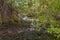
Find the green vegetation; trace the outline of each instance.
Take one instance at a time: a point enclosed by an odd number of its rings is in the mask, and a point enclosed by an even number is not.
[[[34,21],[35,24],[33,26],[36,30],[39,31],[41,27],[45,27],[47,29],[46,32],[48,32],[49,34],[53,35],[55,38],[53,38],[52,36],[51,37],[52,39],[47,39],[47,40],[60,40],[60,0],[0,0],[0,27],[13,27],[14,26],[15,27],[16,26],[16,27],[23,27],[24,28],[24,27],[27,27],[28,28],[30,27],[30,24],[32,22],[32,18]],[[26,20],[23,20],[23,16],[27,16],[28,18]],[[42,37],[42,38],[44,38]],[[42,40],[43,40],[43,39]]]

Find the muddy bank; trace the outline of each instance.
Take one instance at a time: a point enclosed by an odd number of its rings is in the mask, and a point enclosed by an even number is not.
[[[14,27],[9,27],[7,28],[6,26],[5,28],[1,28],[0,31],[0,40],[30,40],[34,39],[35,40],[34,37],[38,36],[37,35],[34,31],[27,31],[26,28]],[[36,37],[36,39],[37,39],[37,38]]]
[[[47,33],[41,33],[38,31],[34,30],[30,31],[25,28],[17,27],[7,27],[9,28],[6,27],[4,28],[0,28],[0,40],[47,40],[51,39],[52,35]],[[53,37],[52,40],[54,37],[53,35]]]

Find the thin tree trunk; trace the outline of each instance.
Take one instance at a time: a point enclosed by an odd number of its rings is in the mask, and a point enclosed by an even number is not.
[[[1,19],[4,24],[7,20],[7,9],[6,5],[5,0],[3,0],[2,3],[2,8]]]

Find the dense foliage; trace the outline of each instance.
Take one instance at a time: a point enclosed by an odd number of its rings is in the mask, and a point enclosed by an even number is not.
[[[11,26],[14,26],[15,27],[15,26],[19,26],[19,27],[26,27],[29,28],[30,26],[34,27],[37,31],[39,31],[41,27],[45,27],[46,28],[46,32],[48,32],[50,35],[53,35],[55,37],[53,38],[52,36],[51,37],[52,39],[49,39],[49,40],[60,40],[60,0],[0,0],[0,25],[2,27],[4,26],[5,27],[5,26],[11,27]],[[23,18],[26,17],[26,19]],[[33,25],[30,24],[33,23]],[[43,37],[42,37],[43,38]],[[43,39],[42,40],[43,40]],[[48,39],[47,40],[48,40]]]

